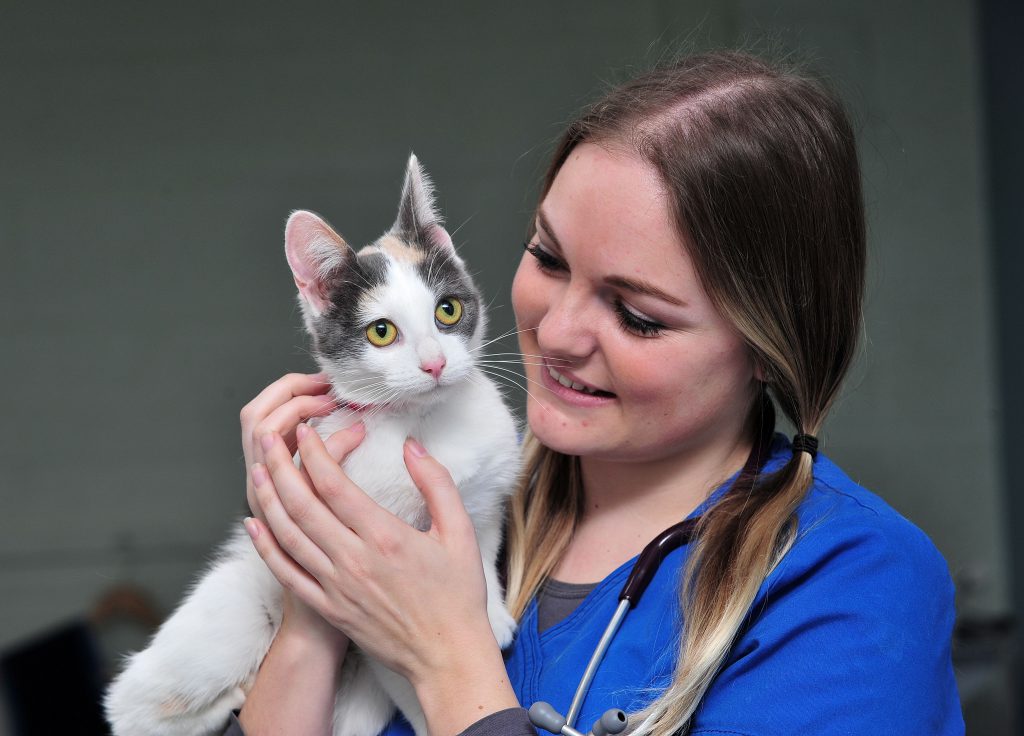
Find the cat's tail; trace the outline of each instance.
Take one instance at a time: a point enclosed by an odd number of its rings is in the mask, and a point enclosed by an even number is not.
[[[222,733],[232,710],[240,707],[281,621],[281,589],[255,551],[246,535],[239,530],[226,544],[210,569],[204,574],[172,616],[162,626],[145,649],[129,657],[125,669],[113,681],[103,703],[114,736],[199,736]]]

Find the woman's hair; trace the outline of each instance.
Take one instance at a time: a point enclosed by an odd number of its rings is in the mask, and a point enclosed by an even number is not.
[[[734,485],[701,518],[680,591],[685,623],[674,678],[664,694],[634,718],[638,733],[665,735],[688,730],[695,709],[725,660],[762,582],[792,545],[796,532],[795,511],[812,483],[812,456],[798,451],[775,473],[759,473],[769,453],[775,421],[772,399],[800,433],[818,434],[854,356],[860,331],[865,261],[865,224],[854,133],[838,99],[818,82],[737,51],[695,55],[659,67],[610,91],[571,123],[559,143],[543,183],[542,199],[575,146],[587,141],[632,155],[656,169],[668,194],[673,218],[705,292],[745,341],[762,372],[765,385],[750,407],[748,426],[754,449]],[[509,605],[518,617],[566,550],[584,506],[578,458],[553,452],[528,435],[524,481],[512,502],[509,526]]]

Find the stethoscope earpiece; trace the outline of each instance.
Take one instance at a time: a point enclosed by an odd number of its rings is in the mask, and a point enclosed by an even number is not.
[[[565,716],[559,713],[548,702],[538,701],[529,708],[529,717],[534,726],[556,734],[564,734],[564,736],[586,736],[568,725]],[[594,724],[588,736],[615,736],[625,730],[628,724],[628,719],[625,713],[619,709],[609,709]]]
[[[591,730],[592,736],[614,736],[624,731],[628,724],[628,719],[625,713],[619,709],[609,709],[596,721]]]

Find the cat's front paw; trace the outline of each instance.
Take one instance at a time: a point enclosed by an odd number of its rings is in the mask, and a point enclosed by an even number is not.
[[[488,602],[488,615],[492,630],[500,649],[504,650],[512,643],[516,631],[517,625],[515,620],[501,602]]]

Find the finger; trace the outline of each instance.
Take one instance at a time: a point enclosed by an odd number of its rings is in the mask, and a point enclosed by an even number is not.
[[[334,432],[324,440],[324,445],[328,453],[336,463],[341,464],[346,460],[348,456],[362,440],[365,435],[365,426],[361,421],[344,429]]]
[[[296,396],[325,394],[330,390],[331,384],[326,374],[321,372],[314,374],[290,373],[273,382],[257,395],[242,411],[257,418],[268,415],[274,409]]]
[[[257,498],[265,516],[264,522],[272,533],[276,543],[288,556],[319,581],[334,573],[334,566],[328,555],[309,538],[290,515],[282,502],[279,494],[265,467],[260,464],[255,464],[252,470]]]
[[[259,443],[263,436],[271,432],[281,435],[292,454],[296,448],[294,433],[295,428],[299,423],[316,416],[323,416],[329,414],[337,408],[337,403],[333,396],[325,395],[316,396],[302,396],[294,397],[275,409],[255,426],[253,433],[253,453],[254,461],[259,461],[261,453]]]
[[[243,446],[245,450],[251,449],[251,434],[256,425],[277,408],[296,396],[307,395],[320,395],[328,393],[332,385],[325,373],[310,374],[292,373],[284,376],[268,386],[240,411]],[[247,465],[252,462],[252,458],[246,457]]]
[[[275,577],[286,590],[290,591],[316,610],[321,611],[326,607],[327,597],[319,583],[283,551],[268,527],[256,519],[250,518],[245,520],[244,524],[256,550]]]
[[[305,467],[305,473],[297,467],[279,435],[272,433],[265,436],[261,443],[265,454],[267,467],[275,492],[274,496],[279,500],[290,519],[305,535],[331,558],[335,559],[351,550],[350,544],[355,541],[353,532],[345,526],[318,495],[316,481]],[[300,425],[307,435],[317,435],[305,425]],[[340,468],[334,463],[335,472],[343,474]],[[257,492],[258,499],[263,503],[263,496]],[[280,536],[279,540],[287,548]]]
[[[294,436],[294,428],[300,422],[313,416],[320,416],[331,413],[337,406],[334,398],[326,395],[307,396],[303,395],[291,399],[260,421],[252,432],[247,435],[243,427],[243,450],[247,468],[251,468],[254,463],[265,461],[260,442],[261,437],[270,432],[276,432],[283,436],[290,453],[294,454],[296,447]],[[246,495],[250,510],[255,517],[265,521],[265,517],[257,499],[250,474],[247,471],[246,486]]]
[[[371,533],[384,531],[399,520],[370,497],[347,476],[337,460],[329,453],[322,440],[312,431],[303,431],[299,441],[299,452],[303,466],[309,474],[318,494],[337,518],[363,539],[367,539]],[[357,424],[332,436],[332,444],[343,457],[356,447],[363,438],[363,428]]]
[[[429,454],[419,442],[412,438],[407,438],[404,448],[404,459],[411,478],[424,497],[433,528],[443,535],[447,533],[468,533],[473,531],[472,523],[466,511],[459,491],[447,469]]]

